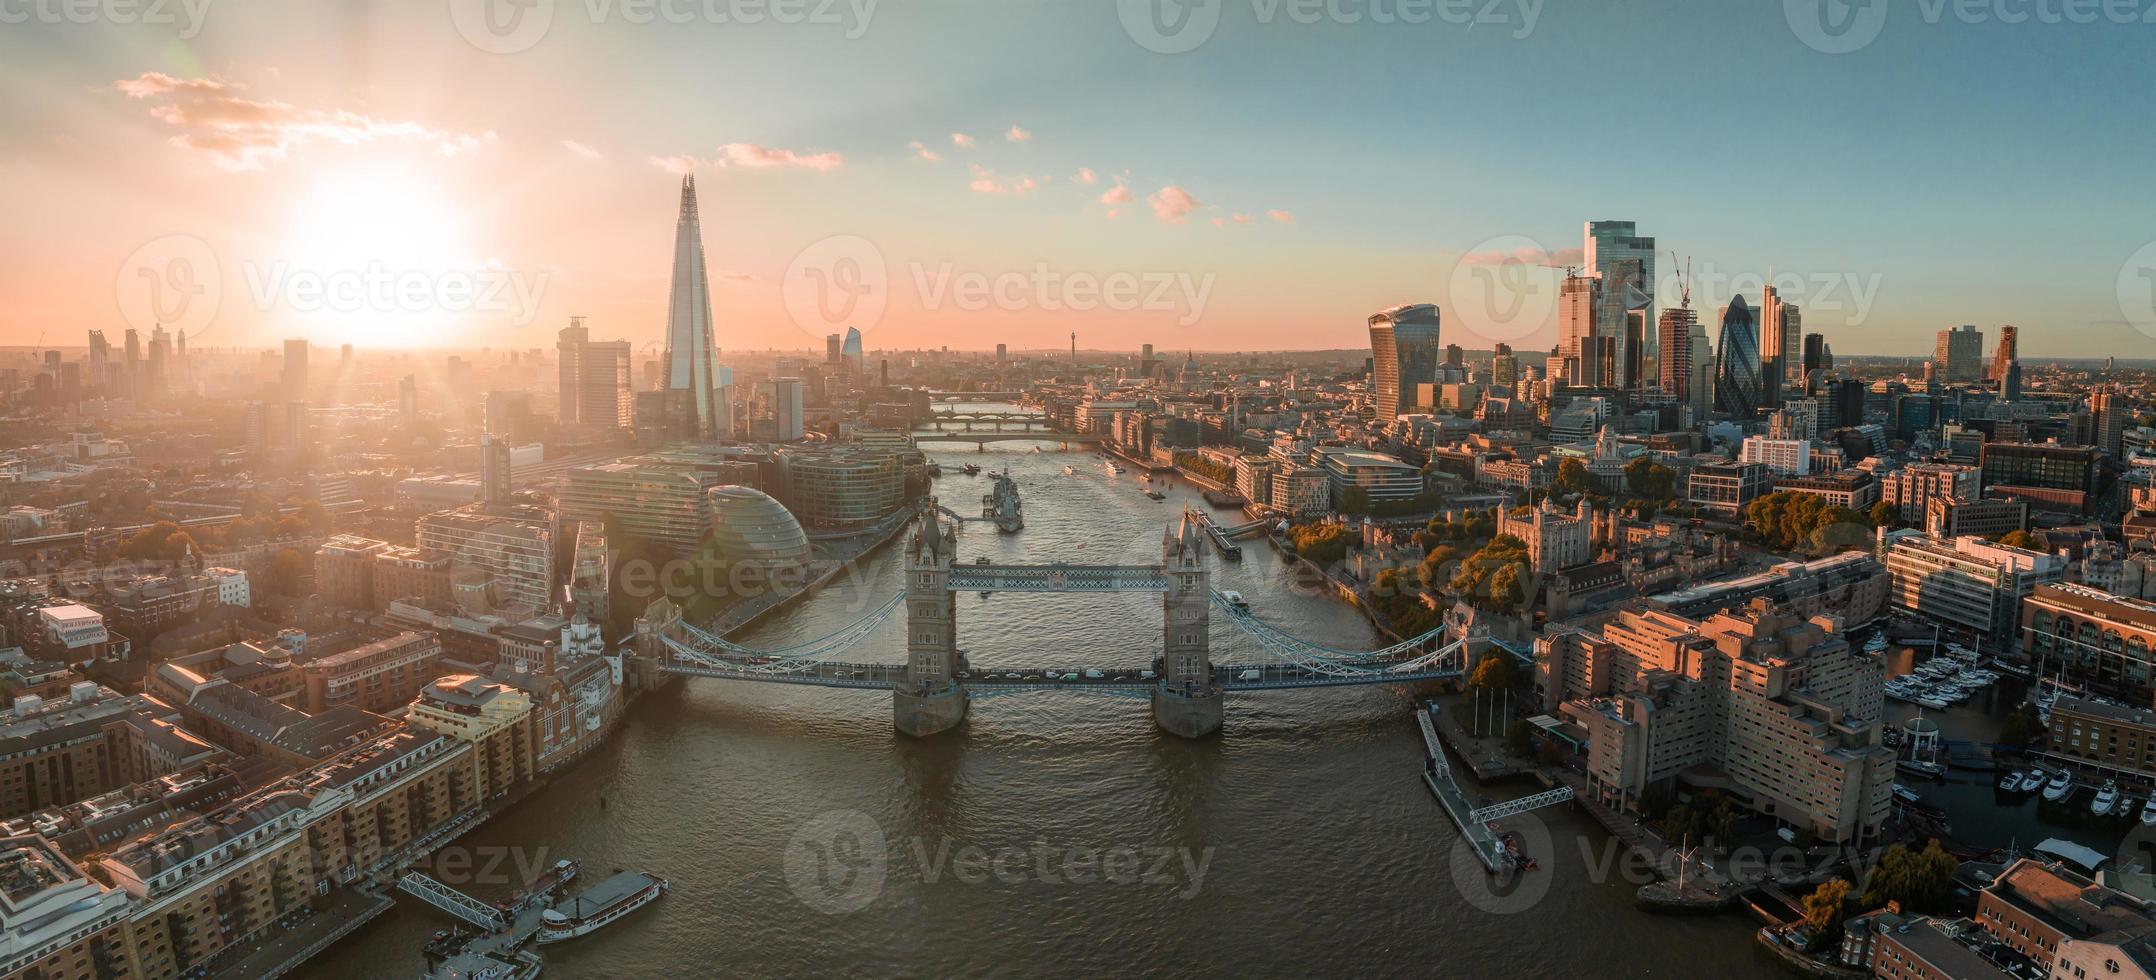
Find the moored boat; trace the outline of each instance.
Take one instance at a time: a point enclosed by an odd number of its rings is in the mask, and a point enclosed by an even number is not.
[[[563,900],[542,914],[536,942],[544,944],[580,937],[604,927],[666,894],[670,888],[666,879],[640,871],[625,871],[616,874],[583,893]]]

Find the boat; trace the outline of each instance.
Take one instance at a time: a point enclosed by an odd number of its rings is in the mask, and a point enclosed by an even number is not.
[[[1156,501],[1164,501],[1166,495],[1158,491],[1152,490],[1145,490],[1144,495]]]
[[[1997,787],[2000,792],[2012,793],[2017,791],[2024,776],[2023,770],[2014,770],[2001,777]]]
[[[1250,607],[1249,601],[1239,592],[1234,590],[1224,590],[1221,594],[1222,598],[1232,607],[1241,611],[1248,611]]]
[[[2048,777],[2047,773],[2040,768],[2032,767],[2022,779],[2017,787],[2017,792],[2026,793],[2033,793],[2043,788]]]
[[[1070,465],[1066,465],[1063,469],[1064,476],[1075,476],[1075,471],[1074,467]]]
[[[2156,795],[2152,795],[2142,809],[2139,819],[2142,826],[2156,826]]]
[[[563,941],[587,935],[621,918],[666,894],[670,887],[666,879],[640,871],[625,871],[618,873],[579,895],[565,899],[543,913],[536,941],[541,944]]]
[[[2046,784],[2043,790],[2043,797],[2046,801],[2057,802],[2064,799],[2072,793],[2074,786],[2071,774],[2065,771],[2059,771]]]
[[[1893,796],[1899,802],[1906,804],[1913,804],[1921,801],[1921,797],[1912,790],[1897,782],[1892,785]]]
[[[982,497],[983,519],[994,521],[999,533],[1012,534],[1022,530],[1024,526],[1021,501],[1017,486],[1006,470],[995,475],[992,491]]]
[[[2097,816],[2104,816],[2109,815],[2117,804],[2120,793],[2115,781],[2107,780],[2097,794],[2091,805],[2091,812]]]
[[[1946,769],[1939,763],[1915,759],[1902,759],[1896,765],[1906,773],[1933,779],[1943,778]]]
[[[972,476],[980,475],[981,468],[978,464],[970,463],[962,465],[961,470],[965,475]]]

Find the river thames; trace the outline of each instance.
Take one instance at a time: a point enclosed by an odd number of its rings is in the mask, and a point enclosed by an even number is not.
[[[607,744],[525,802],[457,842],[480,863],[582,858],[591,881],[615,867],[644,868],[671,879],[672,895],[593,936],[543,948],[548,976],[1013,975],[1092,976],[1141,973],[1181,976],[1438,975],[1450,977],[1749,975],[1773,969],[1752,943],[1749,918],[1664,918],[1635,910],[1632,881],[1596,871],[1606,835],[1565,807],[1512,819],[1541,861],[1516,887],[1492,891],[1419,777],[1424,757],[1408,686],[1231,695],[1221,736],[1193,743],[1155,731],[1145,700],[1054,692],[980,698],[961,730],[924,741],[894,735],[889,694],[692,679],[635,703],[628,723]],[[946,470],[935,490],[953,511],[975,515],[991,481],[958,472],[962,463],[1009,469],[1022,491],[1027,527],[1013,536],[973,523],[960,534],[959,561],[1157,562],[1162,532],[1198,494],[1178,480],[1161,503],[1144,496],[1140,473],[1115,474],[1097,454],[1005,442],[978,454],[970,444],[922,443]],[[1148,666],[1161,634],[1158,595],[965,595],[959,597],[959,642],[974,668]],[[1354,608],[1294,584],[1293,567],[1259,541],[1235,564],[1208,554],[1214,588],[1240,590],[1267,622],[1335,648],[1383,645]],[[901,590],[900,548],[882,549],[845,580],[736,638],[748,645],[782,645],[835,632]],[[397,909],[319,958],[302,975],[411,978],[424,968],[419,948],[451,920],[400,894]],[[1210,630],[1214,662],[1265,661],[1266,650],[1216,615]],[[845,656],[855,661],[902,661],[902,615]],[[468,884],[472,894],[497,899],[512,886]]]

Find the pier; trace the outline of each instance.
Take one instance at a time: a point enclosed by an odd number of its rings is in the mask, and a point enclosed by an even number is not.
[[[1490,874],[1511,869],[1511,863],[1498,839],[1485,823],[1474,818],[1473,810],[1463,791],[1456,785],[1441,741],[1432,722],[1430,707],[1418,706],[1415,713],[1426,745],[1426,764],[1423,776],[1425,782]]]
[[[1186,509],[1186,512],[1194,517],[1207,539],[1224,560],[1239,561],[1242,556],[1242,549],[1207,513],[1193,509]]]

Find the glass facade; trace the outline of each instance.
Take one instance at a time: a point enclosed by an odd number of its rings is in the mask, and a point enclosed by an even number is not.
[[[1741,296],[1733,299],[1723,315],[1717,352],[1715,382],[1715,409],[1739,420],[1754,418],[1760,403],[1760,367],[1758,325],[1752,311]]]
[[[1371,388],[1378,419],[1385,420],[1395,418],[1415,403],[1418,386],[1434,384],[1441,357],[1439,311],[1433,304],[1417,304],[1389,309],[1368,319],[1372,353]]]

